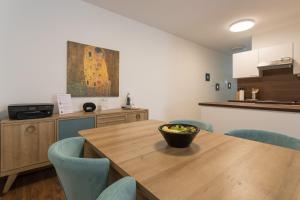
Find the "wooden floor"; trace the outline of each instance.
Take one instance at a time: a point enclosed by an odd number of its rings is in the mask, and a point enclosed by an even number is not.
[[[49,167],[48,169],[44,169],[39,171],[21,175],[17,178],[10,191],[5,194],[0,196],[0,200],[65,200],[63,192],[61,188],[54,169]],[[0,179],[0,188],[2,192],[6,178]]]

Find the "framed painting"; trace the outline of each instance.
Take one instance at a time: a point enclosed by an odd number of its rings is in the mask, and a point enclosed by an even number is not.
[[[68,41],[67,44],[67,93],[74,97],[115,97],[119,96],[119,51],[116,51],[98,47],[82,44],[74,42]]]

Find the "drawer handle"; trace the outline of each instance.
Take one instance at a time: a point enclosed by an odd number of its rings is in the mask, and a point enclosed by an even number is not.
[[[24,130],[29,133],[34,133],[36,131],[36,127],[32,125],[29,126]]]
[[[140,114],[137,114],[136,117],[137,120],[140,120],[141,118]]]

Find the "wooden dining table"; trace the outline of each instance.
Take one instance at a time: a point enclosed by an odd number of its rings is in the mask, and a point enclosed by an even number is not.
[[[121,176],[133,176],[137,182],[138,199],[185,200],[300,200],[300,151],[238,138],[216,133],[209,133],[203,130],[197,135],[190,147],[186,148],[175,148],[169,147],[157,128],[166,122],[154,120],[149,120],[80,131],[80,135],[86,139],[85,148],[93,151],[100,157],[105,157],[110,160],[112,169]]]

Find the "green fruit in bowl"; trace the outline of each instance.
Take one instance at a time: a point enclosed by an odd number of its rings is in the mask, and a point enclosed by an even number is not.
[[[169,146],[177,148],[185,148],[189,146],[200,130],[200,129],[195,126],[187,124],[166,124],[159,126],[159,128],[158,129],[162,135]]]
[[[192,127],[192,126],[176,125],[173,125],[169,126],[164,126],[163,125],[162,130],[167,132],[170,133],[174,133],[185,134],[192,133],[196,132],[196,128]]]

